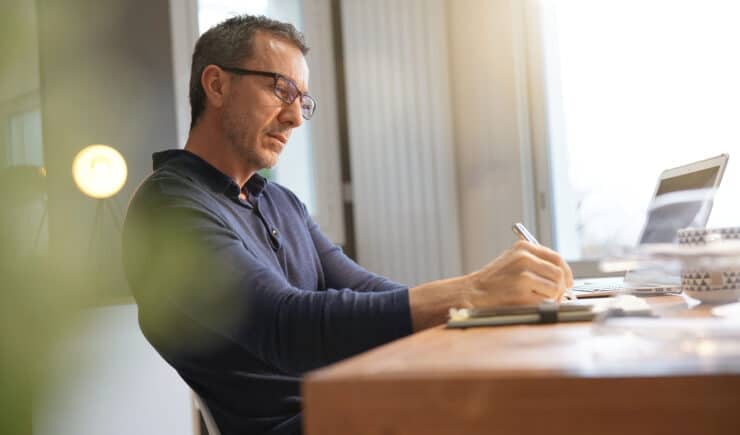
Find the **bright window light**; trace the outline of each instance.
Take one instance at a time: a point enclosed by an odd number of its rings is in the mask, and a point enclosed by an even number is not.
[[[268,0],[243,0],[239,1],[231,0],[199,0],[198,5],[198,26],[200,34],[227,18],[233,16],[241,14],[260,15],[266,15],[268,6]]]
[[[740,1],[722,0],[542,0],[547,22],[543,37],[550,49],[546,56],[547,81],[551,123],[560,118],[557,125],[551,125],[550,154],[555,219],[554,230],[557,248],[570,260],[594,258],[617,253],[636,243],[657,178],[661,170],[725,153],[731,154],[729,164],[715,201],[710,226],[740,225],[740,204],[735,193],[740,192],[740,28]]]

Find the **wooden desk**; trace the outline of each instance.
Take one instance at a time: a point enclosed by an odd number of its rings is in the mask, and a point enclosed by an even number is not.
[[[681,352],[679,341],[665,341],[646,349],[645,340],[584,323],[478,328],[462,330],[434,328],[378,348],[308,375],[303,385],[305,435],[420,434],[426,435],[487,434],[693,434],[740,434],[740,359],[731,360],[720,366]],[[650,298],[650,302],[663,317],[709,316],[708,310],[702,306],[690,308],[683,296]]]

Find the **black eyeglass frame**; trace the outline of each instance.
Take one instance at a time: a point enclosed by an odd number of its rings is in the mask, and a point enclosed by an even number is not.
[[[258,75],[274,78],[273,89],[274,94],[283,102],[288,105],[293,104],[296,99],[300,97],[301,99],[301,114],[304,119],[307,120],[311,119],[315,113],[317,104],[315,99],[310,94],[299,91],[297,84],[291,79],[279,73],[265,71],[251,70],[234,67],[228,67],[219,65],[215,65],[223,70],[232,73],[240,75]],[[284,97],[278,89],[278,83],[280,79],[286,81],[296,91],[295,96],[291,99]],[[310,112],[305,112],[303,104],[305,99],[311,100],[312,104]]]

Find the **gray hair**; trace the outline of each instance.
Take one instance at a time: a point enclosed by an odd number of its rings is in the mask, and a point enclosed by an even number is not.
[[[292,24],[278,21],[262,16],[241,15],[230,18],[207,30],[198,40],[195,46],[192,61],[190,82],[191,130],[195,125],[198,119],[205,109],[206,96],[201,83],[201,77],[204,69],[209,65],[237,66],[244,60],[253,55],[254,48],[253,43],[255,34],[259,31],[263,31],[290,41],[306,56],[309,49],[306,44],[304,37]]]

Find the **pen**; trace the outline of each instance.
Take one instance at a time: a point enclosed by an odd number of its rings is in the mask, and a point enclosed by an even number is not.
[[[513,224],[512,229],[515,234],[521,239],[529,242],[535,245],[542,245],[538,241],[527,229],[522,223],[517,222]]]
[[[539,246],[541,245],[538,241],[527,229],[521,222],[515,222],[512,227],[513,232],[521,239],[529,242],[535,245]],[[575,293],[570,289],[566,289],[565,295],[568,299],[573,300],[577,300]]]

